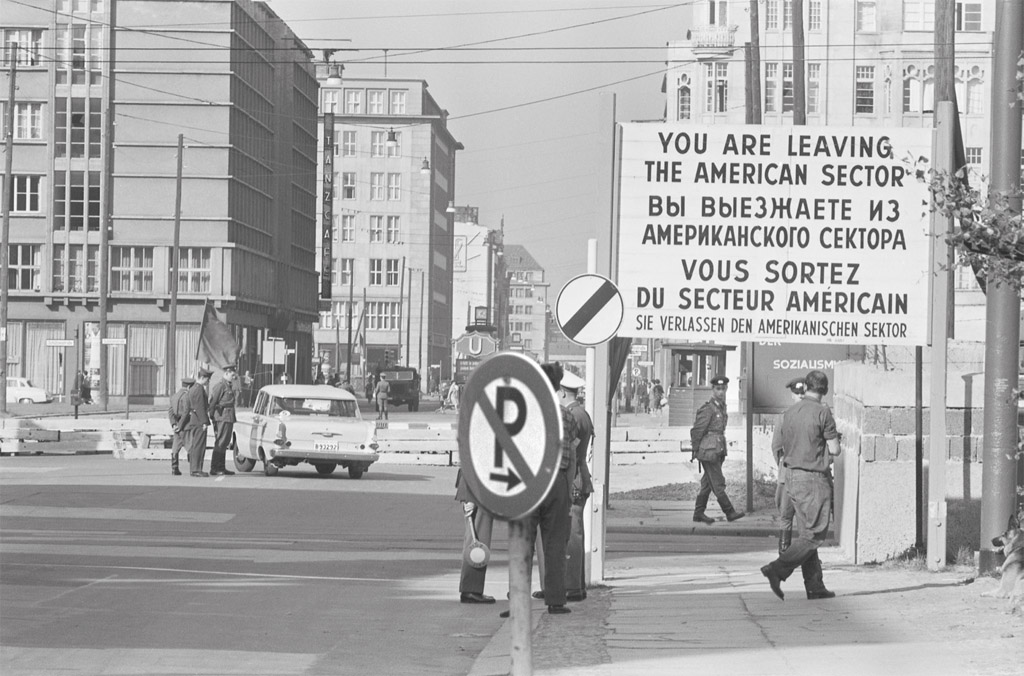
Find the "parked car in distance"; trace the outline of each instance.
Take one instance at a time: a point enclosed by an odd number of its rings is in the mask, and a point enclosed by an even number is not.
[[[389,394],[389,403],[394,406],[407,405],[410,412],[417,411],[419,407],[420,391],[420,377],[417,370],[411,367],[393,367],[381,371],[380,376],[386,378],[390,385]]]
[[[53,397],[46,389],[34,386],[29,379],[21,377],[7,377],[6,382],[7,382],[6,403],[52,403]]]
[[[263,463],[265,475],[272,476],[282,467],[307,463],[312,464],[320,475],[329,475],[340,465],[348,470],[350,478],[357,479],[379,458],[375,422],[362,419],[355,396],[346,390],[326,385],[267,385],[258,391],[251,411],[239,410],[234,428],[233,454],[236,468],[243,472],[252,471],[258,461]]]

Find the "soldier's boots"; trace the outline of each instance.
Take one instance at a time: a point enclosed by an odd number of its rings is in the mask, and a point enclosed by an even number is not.
[[[810,600],[814,600],[834,598],[836,594],[826,588],[823,582],[823,577],[820,559],[816,549],[810,557],[801,566],[807,598]]]
[[[780,529],[779,534],[779,546],[778,551],[780,555],[790,546],[792,539],[792,529]]]
[[[703,512],[704,511],[694,512],[693,519],[694,522],[703,523],[707,525],[715,524],[715,519],[706,516]]]

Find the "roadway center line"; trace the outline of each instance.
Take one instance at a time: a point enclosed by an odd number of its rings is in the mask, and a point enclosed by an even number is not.
[[[217,575],[229,577],[237,577],[263,579],[307,580],[314,580],[348,582],[369,582],[408,583],[407,579],[397,578],[321,576],[234,572],[219,570],[204,570],[161,567],[127,566],[120,565],[68,564],[60,564],[20,563],[13,562],[3,564],[6,566],[29,566],[35,568],[49,567],[54,568],[93,568],[107,570],[116,570],[179,573],[191,575]],[[114,578],[107,577],[90,584],[106,582],[125,582]]]

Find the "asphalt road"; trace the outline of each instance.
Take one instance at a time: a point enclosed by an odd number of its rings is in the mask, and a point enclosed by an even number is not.
[[[462,527],[461,507],[453,499],[455,468],[375,465],[358,481],[341,472],[323,478],[307,465],[284,469],[274,478],[255,473],[216,478],[172,477],[165,462],[117,460],[109,456],[20,456],[0,458],[0,672],[7,676],[142,674],[464,674],[499,627],[501,603],[490,606],[463,605],[457,599]],[[762,549],[763,543],[747,538],[710,538],[609,533],[608,560],[620,555],[664,555]],[[508,587],[506,528],[496,526],[487,591],[500,599]]]

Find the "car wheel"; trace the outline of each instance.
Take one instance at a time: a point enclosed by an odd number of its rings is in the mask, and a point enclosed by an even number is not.
[[[336,463],[315,463],[315,467],[317,472],[322,475],[329,475],[333,473],[336,468]]]
[[[256,462],[254,459],[241,456],[236,442],[234,440],[232,443],[233,458],[236,469],[241,472],[250,472],[254,469]]]
[[[348,468],[348,472],[351,479],[360,479],[364,473],[365,469],[361,466],[352,465]]]
[[[264,472],[266,476],[273,476],[278,473],[279,467],[271,461],[267,460],[268,461],[264,461]]]

